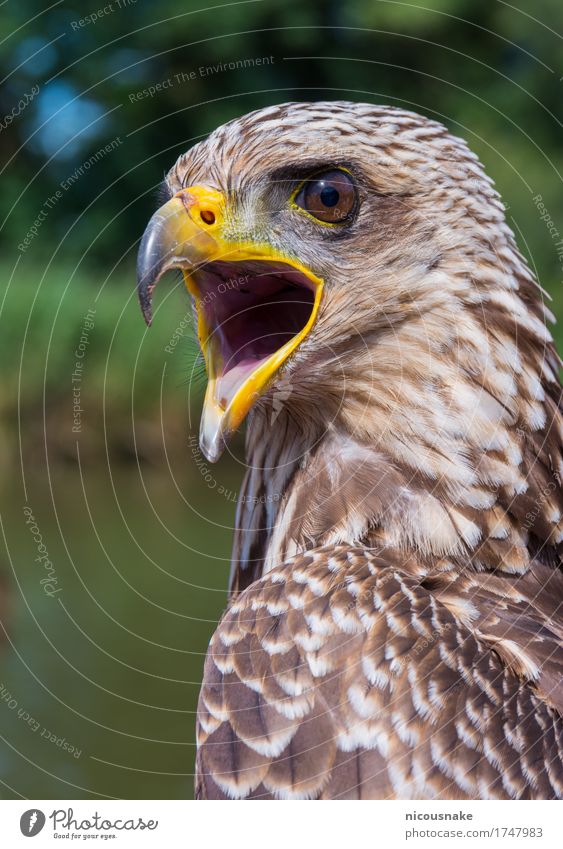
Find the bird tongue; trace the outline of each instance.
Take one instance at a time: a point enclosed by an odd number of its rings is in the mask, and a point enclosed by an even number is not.
[[[214,400],[224,411],[234,398],[238,390],[261,365],[301,330],[310,315],[314,294],[308,286],[294,282],[299,278],[284,267],[283,272],[268,263],[243,264],[235,277],[232,263],[217,263],[197,273],[201,300],[211,332],[210,350],[214,350],[216,358]]]
[[[266,356],[260,359],[245,359],[239,362],[224,374],[217,378],[215,388],[215,397],[220,406],[225,409],[233,399],[237,391],[262,362],[269,358]]]
[[[219,458],[224,448],[224,433],[230,434],[239,426],[248,411],[286,356],[286,346],[303,330],[310,318],[315,300],[315,291],[307,276],[285,265],[262,262],[237,263],[235,276],[232,263],[216,261],[194,273],[198,294],[198,312],[204,316],[205,346],[208,364],[209,380],[201,423],[200,444],[206,457],[213,462]]]

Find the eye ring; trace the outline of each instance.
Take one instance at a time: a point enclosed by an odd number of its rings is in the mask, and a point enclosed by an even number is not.
[[[344,223],[350,220],[357,208],[358,198],[357,189],[351,174],[345,169],[331,168],[313,175],[303,182],[295,194],[293,201],[296,206],[321,223],[331,225]]]

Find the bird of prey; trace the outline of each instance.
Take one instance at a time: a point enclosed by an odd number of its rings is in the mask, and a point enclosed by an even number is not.
[[[144,316],[150,323],[152,290],[166,269],[180,268],[193,299],[208,381],[200,432],[201,449],[210,461],[217,461],[232,433],[247,419],[245,477],[237,509],[229,604],[211,641],[204,670],[197,720],[196,794],[199,798],[300,799],[550,799],[563,797],[562,457],[559,367],[539,286],[514,241],[499,195],[466,143],[437,122],[401,109],[350,102],[293,103],[268,107],[225,124],[179,158],[165,179],[166,202],[154,213],[140,245],[137,282]]]

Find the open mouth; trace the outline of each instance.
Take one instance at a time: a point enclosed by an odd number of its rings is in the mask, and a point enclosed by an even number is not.
[[[192,273],[188,282],[196,300],[199,318],[199,333],[207,364],[210,379],[214,381],[214,401],[224,411],[230,406],[241,388],[246,386],[253,375],[261,377],[256,382],[256,389],[263,388],[269,372],[273,374],[305,335],[313,321],[317,301],[317,283],[305,273],[283,262],[253,260],[232,262],[214,261]]]
[[[152,295],[157,282],[171,268],[181,268],[187,288],[195,300],[199,339],[206,363],[208,382],[200,426],[200,448],[210,462],[218,461],[232,433],[238,428],[257,399],[268,389],[279,370],[311,330],[319,311],[324,283],[313,271],[293,257],[287,257],[268,244],[236,241],[224,236],[225,211],[229,203],[221,191],[207,186],[193,186],[180,191],[154,213],[141,239],[137,262],[137,287],[141,306],[147,325],[152,321]]]

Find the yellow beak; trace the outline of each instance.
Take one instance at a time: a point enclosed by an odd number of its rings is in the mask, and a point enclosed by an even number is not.
[[[267,389],[281,366],[307,335],[316,320],[323,288],[323,281],[298,261],[279,253],[267,244],[234,241],[225,235],[226,199],[222,193],[204,186],[197,186],[179,192],[153,215],[141,240],[137,266],[138,292],[145,320],[150,325],[152,292],[161,276],[169,269],[181,267],[187,288],[194,299],[198,318],[198,335],[208,374],[208,382],[200,431],[200,447],[209,461],[214,462],[220,457],[231,434],[239,427],[256,400]],[[243,263],[246,271],[253,262],[262,270],[252,281],[254,300],[261,298],[260,287],[268,289],[268,281],[263,270],[265,262],[272,263],[273,274],[283,274],[284,267],[288,269],[288,275],[298,276],[311,302],[304,322],[289,339],[287,332],[280,347],[264,356],[244,362],[244,366],[233,367],[234,359],[226,356],[222,342],[226,334],[216,319],[220,299],[227,296],[221,286],[209,287],[215,263],[220,263],[224,275],[225,263]],[[237,322],[252,322],[252,310],[242,309],[237,313]],[[233,280],[237,280],[237,266],[233,265]],[[245,282],[248,276],[238,277]]]

